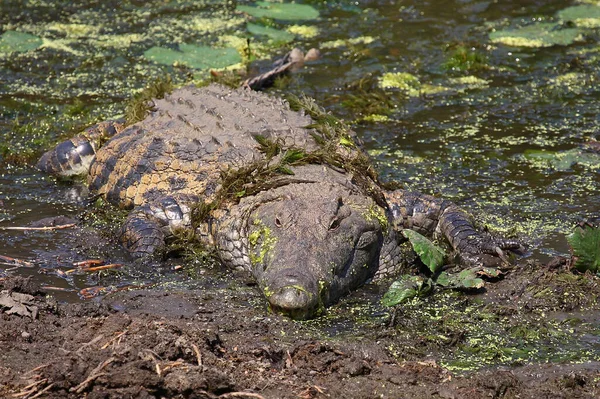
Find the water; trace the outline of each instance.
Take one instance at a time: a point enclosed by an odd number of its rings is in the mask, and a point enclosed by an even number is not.
[[[600,51],[597,28],[585,31],[577,43],[543,48],[512,47],[490,42],[489,31],[557,20],[557,12],[570,6],[563,1],[456,1],[418,1],[310,2],[320,11],[321,19],[303,23],[318,28],[317,36],[297,39],[287,46],[320,47],[324,57],[296,75],[287,90],[312,96],[334,114],[352,123],[385,179],[402,181],[405,187],[450,198],[494,228],[505,233],[516,232],[532,244],[532,256],[543,260],[557,253],[569,253],[565,237],[577,221],[596,218],[600,209],[599,161],[560,166],[530,155],[534,149],[560,154],[579,150],[598,135],[600,124]],[[15,30],[45,37],[45,45],[34,51],[0,55],[0,226],[23,226],[40,218],[61,215],[76,217],[86,208],[86,195],[78,186],[58,182],[35,172],[31,162],[46,147],[90,123],[123,113],[125,101],[155,78],[169,73],[176,83],[203,78],[203,73],[180,66],[164,67],[144,59],[143,52],[154,45],[171,47],[176,43],[234,43],[245,43],[244,16],[235,12],[235,3],[170,1],[69,2],[51,1],[22,2],[3,1],[0,5],[0,30]],[[74,292],[98,282],[85,276],[69,279],[39,271],[46,268],[66,269],[85,254],[68,255],[60,240],[69,239],[68,232],[0,232],[0,255],[33,261],[37,267],[17,271],[35,276],[45,285],[65,287]],[[378,87],[378,80],[388,72],[409,72],[421,83],[416,93]],[[450,67],[452,59],[461,59],[460,51],[467,57],[475,55],[480,65],[465,71]],[[286,51],[263,38],[255,38],[252,49],[280,54]],[[208,17],[230,22],[207,30]],[[128,262],[116,247],[110,260]],[[387,122],[368,122],[373,114],[386,115]],[[13,273],[8,266],[1,266],[0,273]],[[58,252],[69,259],[51,259]]]

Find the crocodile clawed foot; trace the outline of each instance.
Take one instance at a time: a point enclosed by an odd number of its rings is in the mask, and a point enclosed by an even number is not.
[[[519,256],[524,254],[526,249],[522,243],[517,240],[509,239],[503,239],[492,236],[488,234],[484,234],[472,237],[464,242],[459,249],[459,255],[461,262],[467,265],[499,268],[507,266],[511,264],[510,258],[512,254]]]

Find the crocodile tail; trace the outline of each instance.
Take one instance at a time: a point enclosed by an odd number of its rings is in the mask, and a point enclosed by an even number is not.
[[[95,157],[97,149],[109,138],[124,129],[124,124],[122,120],[108,121],[99,123],[87,129],[80,135],[62,142],[51,150],[43,154],[36,165],[38,169],[46,173],[54,175],[68,177],[68,176],[81,175],[88,173],[91,164]]]

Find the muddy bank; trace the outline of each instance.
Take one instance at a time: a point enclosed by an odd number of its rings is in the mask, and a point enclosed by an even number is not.
[[[454,351],[472,332],[467,331],[450,341],[424,336],[409,308],[396,312],[394,320],[387,313],[367,322],[354,321],[364,334],[331,333],[327,328],[327,319],[310,323],[298,323],[266,312],[255,289],[250,287],[233,290],[184,290],[173,292],[142,290],[116,293],[101,300],[72,304],[60,304],[45,295],[30,280],[14,277],[0,282],[2,307],[0,337],[0,397],[97,398],[161,398],[405,398],[594,398],[600,395],[599,363],[595,361],[502,365],[466,372],[456,372],[440,365],[441,353]],[[583,308],[589,316],[596,306],[597,282],[592,277],[575,285],[590,294],[562,303],[547,301],[527,289],[532,278],[551,290],[568,288],[558,277],[564,272],[526,267],[501,281],[490,285],[487,293],[477,296],[462,296],[461,301],[492,304],[497,314],[513,312],[508,317],[520,321],[539,310],[562,309],[573,317]],[[351,303],[361,300],[354,295],[328,313],[353,319]]]

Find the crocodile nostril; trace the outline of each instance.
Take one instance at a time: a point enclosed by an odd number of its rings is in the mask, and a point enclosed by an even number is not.
[[[294,286],[286,286],[278,289],[269,296],[268,297],[269,305],[272,311],[286,315],[295,319],[305,319],[313,316],[317,309],[317,299],[315,295],[308,292],[300,287]]]

